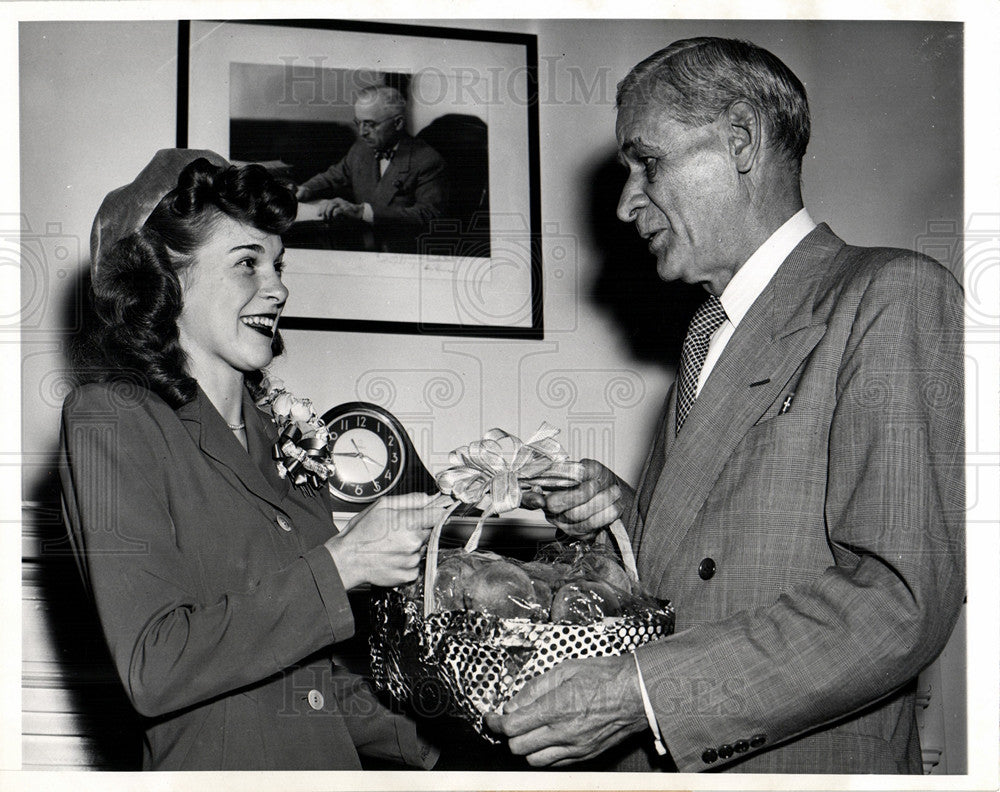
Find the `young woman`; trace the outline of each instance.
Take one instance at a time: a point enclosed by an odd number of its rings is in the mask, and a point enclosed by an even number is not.
[[[281,280],[283,250],[280,235],[294,219],[297,204],[291,192],[258,166],[234,167],[210,152],[162,150],[133,183],[107,196],[95,222],[92,242],[94,321],[80,343],[77,368],[82,382],[64,404],[62,483],[66,513],[78,562],[94,599],[111,654],[130,701],[147,720],[142,762],[145,769],[359,769],[359,751],[424,768],[433,764],[438,752],[418,738],[413,723],[384,709],[362,680],[331,663],[331,646],[351,636],[355,627],[346,591],[362,584],[394,585],[414,579],[429,529],[442,512],[442,500],[423,495],[385,497],[338,532],[324,487],[307,491],[279,475],[271,454],[278,430],[256,404],[264,368],[282,345],[276,328],[288,293]]]

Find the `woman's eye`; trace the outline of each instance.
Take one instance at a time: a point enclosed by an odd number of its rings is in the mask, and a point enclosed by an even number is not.
[[[285,271],[285,263],[282,259],[274,263],[274,268],[276,272],[279,276]]]
[[[245,258],[240,260],[236,264],[236,266],[252,270],[256,267],[256,260],[252,258]]]

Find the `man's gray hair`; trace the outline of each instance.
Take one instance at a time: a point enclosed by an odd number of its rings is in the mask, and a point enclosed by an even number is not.
[[[400,115],[405,112],[406,100],[400,91],[394,87],[382,85],[368,86],[359,90],[356,96],[355,102],[361,101],[368,102],[377,100],[385,107],[390,110],[396,115]]]
[[[767,50],[745,41],[708,37],[700,37],[676,41],[637,64],[618,85],[616,103],[620,109],[625,102],[655,102],[664,106],[671,117],[679,122],[691,125],[702,125],[715,121],[737,101],[747,101],[762,111],[770,130],[769,144],[785,154],[799,168],[810,137],[810,118],[805,89],[801,82],[783,62]]]

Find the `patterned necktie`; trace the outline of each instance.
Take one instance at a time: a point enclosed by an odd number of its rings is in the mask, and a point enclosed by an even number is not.
[[[697,311],[691,321],[683,344],[680,371],[680,384],[678,393],[676,430],[678,434],[696,398],[698,379],[708,351],[711,337],[726,319],[726,313],[719,299],[711,294]]]

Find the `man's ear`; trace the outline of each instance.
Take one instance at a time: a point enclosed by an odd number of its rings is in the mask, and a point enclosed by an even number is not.
[[[755,106],[744,100],[738,100],[731,105],[727,113],[727,118],[729,126],[729,151],[735,162],[738,172],[742,174],[748,173],[755,165],[760,152],[762,132],[760,114]]]

